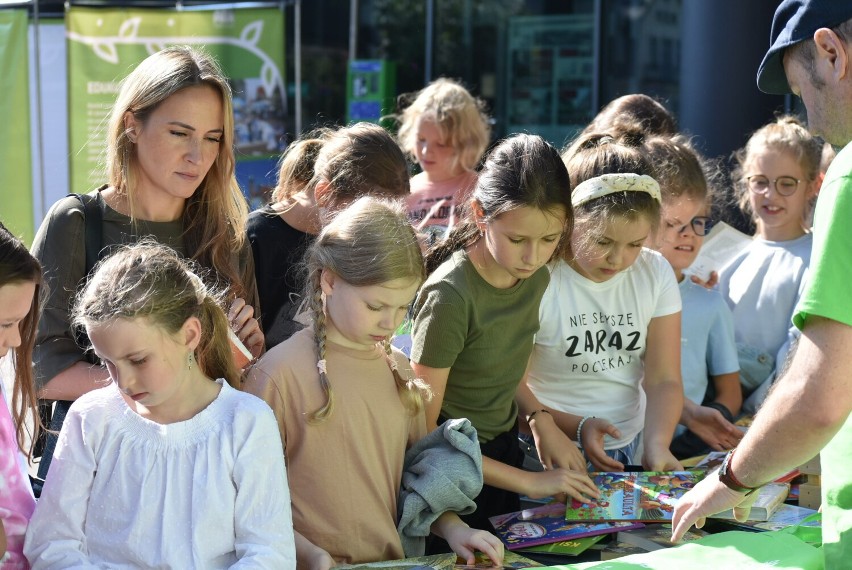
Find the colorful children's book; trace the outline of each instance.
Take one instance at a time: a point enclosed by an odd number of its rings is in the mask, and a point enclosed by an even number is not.
[[[605,472],[589,473],[602,495],[595,503],[585,504],[573,500],[566,510],[565,517],[566,521],[591,522],[632,521],[637,522],[660,522],[672,520],[675,503],[704,477],[704,473],[699,471],[671,471],[669,472]]]
[[[760,488],[756,493],[758,495],[751,509],[749,520],[756,521],[767,521],[785,500],[789,494],[790,485],[786,483],[769,483]],[[722,519],[734,519],[732,510],[728,510],[712,516],[711,518]]]
[[[567,523],[565,517],[566,504],[560,503],[552,503],[546,505],[493,517],[489,519],[495,529],[495,533],[503,542],[508,550],[515,550],[545,544],[616,532],[632,528],[640,528],[643,524],[627,522],[612,523],[606,522],[589,524],[588,522],[578,523]]]
[[[678,545],[701,538],[709,533],[698,529],[694,529],[687,531],[679,542],[675,543],[671,543],[672,528],[671,524],[648,524],[644,528],[628,531],[619,531],[616,536],[616,541],[622,543],[630,544],[639,547],[646,551],[653,551]]]
[[[518,552],[525,553],[553,554],[563,556],[577,556],[598,542],[604,539],[608,535],[602,534],[600,535],[592,536],[571,540],[565,540],[552,543],[528,547],[518,550]]]

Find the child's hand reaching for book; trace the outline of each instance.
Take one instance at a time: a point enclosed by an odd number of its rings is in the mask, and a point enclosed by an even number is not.
[[[504,547],[499,538],[486,531],[471,528],[466,525],[456,526],[449,530],[445,538],[450,547],[457,556],[465,560],[468,565],[476,564],[475,552],[479,551],[486,555],[495,567],[502,567],[504,552]]]
[[[456,513],[449,511],[440,515],[432,525],[431,531],[445,540],[456,555],[465,560],[468,565],[476,564],[475,552],[479,551],[485,554],[492,561],[493,565],[498,567],[502,566],[503,556],[503,543],[494,535],[486,531],[471,528],[459,518]]]
[[[532,499],[537,499],[553,496],[560,500],[565,495],[583,503],[590,503],[600,497],[600,491],[588,475],[585,469],[579,471],[561,468],[538,472],[524,471],[527,482],[522,492]]]
[[[595,471],[608,472],[624,470],[624,464],[608,456],[604,450],[604,438],[608,435],[614,438],[621,438],[621,433],[613,424],[602,418],[589,417],[583,424],[580,436],[582,440],[581,444],[586,456],[591,463]]]
[[[648,471],[678,471],[683,470],[683,466],[671,453],[667,447],[657,446],[651,446],[645,448],[642,460],[643,467]]]

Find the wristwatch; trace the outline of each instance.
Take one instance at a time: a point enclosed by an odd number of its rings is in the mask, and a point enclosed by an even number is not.
[[[744,493],[749,495],[760,487],[750,487],[745,485],[736,478],[731,468],[731,462],[735,450],[731,450],[726,456],[718,472],[719,480],[729,488],[737,492]]]

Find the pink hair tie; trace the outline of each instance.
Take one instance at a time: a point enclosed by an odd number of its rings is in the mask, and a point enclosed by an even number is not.
[[[321,374],[326,374],[327,376],[326,360],[322,359],[317,362],[317,368]]]

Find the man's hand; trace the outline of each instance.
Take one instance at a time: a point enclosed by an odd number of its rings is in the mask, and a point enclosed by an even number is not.
[[[735,519],[741,522],[747,520],[752,505],[757,497],[757,491],[753,492],[749,495],[732,490],[720,481],[717,473],[712,473],[699,483],[679,500],[675,507],[672,523],[673,532],[672,537],[672,542],[678,542],[693,525],[700,529],[704,526],[707,517],[727,510],[732,508]]]

